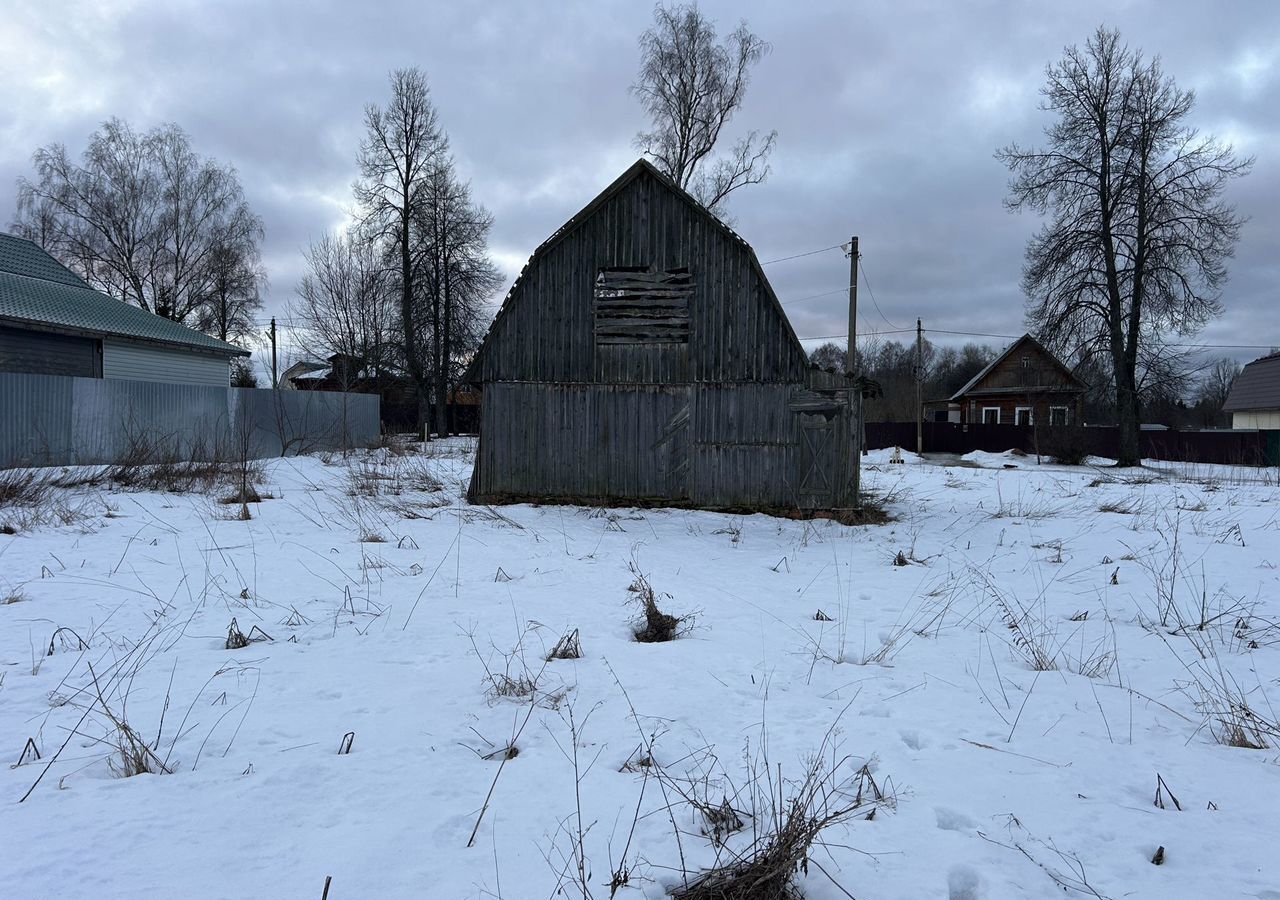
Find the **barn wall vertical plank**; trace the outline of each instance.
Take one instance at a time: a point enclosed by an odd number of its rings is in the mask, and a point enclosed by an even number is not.
[[[751,248],[646,164],[638,164],[536,251],[487,335],[472,372],[483,386],[482,437],[474,482],[476,493],[490,498],[564,496],[586,499],[685,498],[702,505],[773,507],[796,505],[800,433],[794,397],[822,407],[822,394],[805,385],[807,362],[759,269]],[[597,342],[593,284],[601,267],[642,266],[658,271],[688,266],[693,286],[688,302],[688,339],[631,337],[611,324],[605,335],[623,334],[621,343]],[[831,452],[850,452],[847,437]],[[832,420],[829,411],[809,416],[818,421]]]

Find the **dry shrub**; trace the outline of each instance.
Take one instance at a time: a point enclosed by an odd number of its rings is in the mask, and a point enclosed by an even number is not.
[[[204,441],[196,437],[185,446],[175,437],[158,437],[143,433],[129,434],[129,445],[113,464],[80,479],[80,483],[107,483],[129,490],[175,493],[209,493],[219,489],[229,489],[234,493],[222,502],[229,504],[256,502],[262,499],[255,487],[265,478],[262,462],[251,458],[248,440],[234,441]]]
[[[682,627],[688,622],[689,617],[678,617],[665,612],[659,608],[655,592],[643,574],[632,563],[631,570],[636,578],[627,590],[636,594],[644,617],[643,623],[637,625],[633,632],[634,638],[637,642],[648,643],[670,642],[682,635]]]
[[[1083,465],[1089,456],[1089,441],[1084,428],[1080,426],[1045,426],[1039,438],[1039,447],[1042,452],[1051,457],[1057,464],[1076,466]]]
[[[820,845],[823,831],[857,818],[872,818],[879,807],[894,805],[893,795],[882,790],[865,763],[850,778],[851,758],[847,757],[827,766],[823,752],[812,756],[802,781],[794,787],[789,800],[781,799],[786,786],[777,783],[767,768],[756,778],[769,807],[764,824],[744,850],[730,851],[723,862],[699,874],[671,894],[677,900],[799,900],[801,895],[794,882],[798,873],[807,874],[813,846]]]

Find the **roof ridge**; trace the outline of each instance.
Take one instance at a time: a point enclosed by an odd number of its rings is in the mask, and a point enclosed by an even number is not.
[[[79,280],[79,284],[56,280],[28,273],[12,271],[8,269],[0,268],[0,273],[21,278],[27,278],[45,283],[81,290],[85,290],[119,302],[127,302],[114,297],[93,287],[73,272],[71,274]]]
[[[5,268],[0,262],[0,271],[10,274],[33,278],[44,282],[85,288],[95,290],[86,279],[74,271],[34,239],[6,232],[0,232],[0,242],[7,240],[16,243],[20,242],[32,248],[44,258],[73,281],[59,280],[26,272],[15,271],[10,268]]]

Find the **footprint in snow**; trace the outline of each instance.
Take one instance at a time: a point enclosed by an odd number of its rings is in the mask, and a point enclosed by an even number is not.
[[[928,746],[928,740],[923,737],[916,730],[903,730],[899,732],[900,738],[905,746],[912,750],[919,751]]]
[[[970,866],[960,864],[952,867],[948,873],[948,900],[983,900],[987,895],[985,884],[980,874]]]
[[[976,823],[963,813],[944,807],[935,807],[936,822],[939,829],[959,832],[976,830]]]

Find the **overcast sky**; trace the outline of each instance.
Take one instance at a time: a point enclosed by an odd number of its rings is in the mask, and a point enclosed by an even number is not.
[[[1226,314],[1200,336],[1207,344],[1280,345],[1280,260],[1280,3],[1250,2],[850,2],[824,3],[704,2],[701,7],[726,33],[743,17],[774,49],[759,65],[729,140],[750,128],[780,132],[768,182],[736,193],[729,204],[735,227],[765,261],[837,244],[859,234],[866,277],[860,293],[860,331],[911,328],[919,316],[927,329],[1018,335],[1024,327],[1019,277],[1023,248],[1035,222],[1002,208],[1007,174],[992,152],[1007,142],[1037,143],[1046,118],[1037,109],[1045,65],[1102,23],[1118,27],[1129,43],[1163,57],[1166,70],[1199,95],[1194,122],[1258,159],[1253,173],[1231,188],[1231,198],[1249,218],[1224,297]],[[492,250],[510,280],[536,246],[637,158],[632,136],[647,123],[628,90],[637,67],[636,39],[652,20],[652,4],[587,2],[380,3],[150,2],[5,0],[0,35],[0,225],[12,220],[16,178],[29,173],[31,151],[56,140],[79,152],[98,123],[115,114],[142,128],[171,120],[189,132],[198,151],[236,167],[253,208],[266,220],[267,314],[283,315],[301,274],[303,246],[346,221],[364,103],[384,101],[389,69],[417,65],[427,73],[462,172],[496,218]],[[765,267],[801,338],[845,332],[848,262],[834,250]],[[1248,359],[1262,352],[1243,348],[1220,351]],[[933,332],[939,342],[966,340]]]

